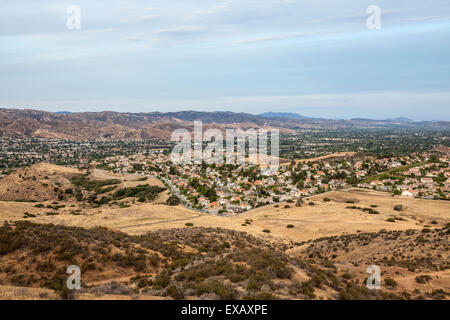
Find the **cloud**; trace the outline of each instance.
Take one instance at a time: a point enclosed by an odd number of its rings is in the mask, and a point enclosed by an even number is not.
[[[197,10],[192,13],[193,16],[198,15],[212,15],[216,14],[220,11],[224,9],[230,8],[234,2],[231,0],[224,2],[223,4],[212,7],[213,8],[203,9]]]
[[[133,107],[143,110],[149,105],[156,105],[160,108],[184,109],[193,105],[206,109],[215,106],[222,109],[231,108],[241,111],[275,107],[292,110],[298,107],[328,107],[338,115],[341,107],[342,114],[376,112],[377,106],[371,100],[380,102],[386,112],[395,112],[396,101],[404,114],[417,103],[400,97],[409,95],[426,107],[414,106],[427,117],[429,109],[448,118],[448,96],[414,94],[420,90],[449,90],[450,22],[449,0],[411,0],[405,1],[377,0],[376,4],[381,8],[382,29],[375,32],[369,31],[366,26],[368,1],[352,0],[333,1],[329,0],[234,0],[76,0],[81,9],[81,31],[69,31],[66,26],[66,6],[73,2],[23,0],[19,1],[0,1],[0,100],[13,104],[23,99],[34,105],[65,101],[76,107],[83,107],[82,103],[73,100],[93,101],[87,106],[92,109],[104,107],[108,99],[123,110]],[[397,92],[397,95],[371,95],[374,91]],[[342,92],[367,92],[368,95],[346,94]],[[344,94],[332,98],[331,92]],[[401,96],[400,91],[410,92]]]
[[[299,32],[297,33],[296,33],[281,35],[268,36],[260,38],[246,40],[242,40],[238,41],[238,43],[243,44],[250,44],[254,43],[263,42],[274,41],[283,40],[301,37],[312,35],[320,34],[322,32]]]
[[[118,31],[121,29],[119,28],[107,28],[103,29],[100,29],[88,30],[85,32],[92,33],[100,33],[111,32]]]
[[[156,19],[160,17],[160,15],[156,14],[150,14],[152,15],[148,15],[140,16],[139,19],[141,21],[145,21],[152,20]]]
[[[441,16],[422,16],[416,17],[402,18],[396,19],[397,21],[414,22],[433,21],[442,20],[446,20],[450,19],[450,15],[445,15]]]

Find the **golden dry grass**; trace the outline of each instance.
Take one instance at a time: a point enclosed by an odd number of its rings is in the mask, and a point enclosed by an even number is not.
[[[55,191],[55,187],[62,190],[73,187],[69,179],[74,176],[83,173],[74,168],[59,166],[46,163],[40,163],[27,168],[22,168],[0,180],[0,199],[5,200],[16,200],[21,199],[41,201],[57,199],[59,193]]]
[[[180,206],[172,207],[161,204],[153,203],[135,204],[128,208],[113,208],[107,207],[82,209],[82,214],[77,216],[70,214],[73,209],[69,204],[64,208],[59,210],[59,215],[53,216],[44,215],[48,209],[34,208],[32,203],[0,202],[0,220],[17,220],[22,218],[25,211],[39,215],[35,218],[28,219],[38,223],[51,223],[85,227],[104,226],[131,234],[138,234],[161,229],[182,228],[189,222],[199,227],[219,227],[248,232],[252,234],[268,235],[262,231],[266,229],[271,231],[270,236],[297,242],[326,236],[348,234],[360,232],[375,232],[381,229],[394,230],[420,229],[434,221],[438,223],[436,227],[442,226],[450,221],[450,203],[445,201],[428,200],[394,197],[386,193],[359,189],[352,189],[348,191],[331,192],[311,197],[300,207],[295,207],[295,204],[280,203],[278,208],[273,205],[263,207],[232,217],[224,217],[196,212]],[[360,210],[346,208],[353,205],[364,208],[368,208],[372,205],[377,205],[376,210],[381,214],[369,214]],[[388,222],[387,219],[393,217],[401,217],[407,221]],[[405,209],[400,212],[394,210],[394,205],[402,204]],[[244,226],[246,220],[252,220],[251,224]],[[287,224],[292,224],[295,228],[287,229]],[[330,202],[324,202],[323,198],[330,198]],[[310,201],[315,202],[314,206],[307,205]],[[345,203],[351,199],[355,204]],[[287,204],[291,208],[284,208]]]
[[[49,289],[37,288],[24,287],[8,286],[0,286],[0,300],[54,300],[59,299],[58,295],[54,291]]]
[[[307,163],[319,161],[328,159],[339,158],[346,158],[354,156],[357,152],[338,152],[340,153],[335,153],[317,157],[309,159],[303,159],[295,160],[295,164],[303,163]],[[281,162],[280,160],[280,165],[283,166],[288,166],[290,165],[291,161],[287,162]]]

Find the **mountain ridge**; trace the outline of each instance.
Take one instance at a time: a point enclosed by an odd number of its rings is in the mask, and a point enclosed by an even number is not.
[[[162,112],[145,112],[137,113],[108,111],[92,112],[56,113],[30,109],[0,109],[0,136],[24,136],[76,140],[117,139],[169,139],[171,134],[175,129],[184,128],[192,131],[194,121],[198,120],[203,122],[203,129],[217,128],[223,131],[227,128],[252,129],[278,129],[282,133],[292,133],[301,128],[321,128],[326,129],[374,127],[416,126],[450,128],[450,122],[446,121],[432,122],[423,121],[419,122],[404,122],[385,120],[355,119],[347,120],[338,120],[311,118],[269,118],[258,115],[225,111],[206,112],[196,111]]]
[[[302,115],[296,113],[286,112],[266,112],[258,115],[263,117],[270,118],[285,118],[304,119],[311,119],[311,117],[306,117]]]

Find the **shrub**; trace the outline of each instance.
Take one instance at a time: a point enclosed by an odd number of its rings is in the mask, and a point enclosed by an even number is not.
[[[147,185],[139,185],[135,187],[129,188],[125,188],[117,190],[113,195],[113,199],[120,200],[129,197],[134,197],[139,199],[143,199],[154,200],[159,193],[165,191],[166,189],[165,187],[153,186]]]
[[[236,300],[238,296],[237,291],[232,287],[228,285],[225,285],[220,282],[216,280],[206,281],[195,284],[194,287],[197,296],[200,296],[206,293],[214,293],[219,296],[220,299],[225,300]]]
[[[116,185],[121,183],[121,181],[117,179],[103,180],[90,180],[87,175],[79,175],[72,178],[71,181],[74,185],[78,187],[83,188],[88,191],[99,191],[100,189],[101,188],[105,186]]]
[[[388,286],[391,287],[396,287],[397,285],[397,281],[392,278],[388,277],[384,279],[384,283]]]
[[[299,198],[296,203],[296,207],[301,207],[304,202],[301,198]]]
[[[294,225],[290,224],[289,225],[288,223],[287,228],[294,228]]]
[[[167,271],[163,271],[163,272],[159,274],[154,278],[153,283],[153,287],[158,288],[165,288],[169,285],[170,281],[170,277]]]
[[[166,288],[165,295],[169,296],[176,300],[179,300],[184,299],[184,290],[181,288],[175,285],[170,285],[167,289]]]
[[[307,297],[307,298],[314,299],[316,296],[314,292],[315,291],[311,281],[305,281],[307,282],[302,282],[298,291],[300,293]]]
[[[419,283],[423,284],[431,280],[432,279],[431,276],[427,275],[420,275],[415,278],[416,282]]]
[[[166,204],[170,206],[175,206],[180,204],[180,201],[178,197],[174,195],[172,195],[167,199]]]

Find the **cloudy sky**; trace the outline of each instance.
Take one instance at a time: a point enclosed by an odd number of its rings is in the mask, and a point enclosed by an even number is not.
[[[331,118],[369,117],[378,118],[405,116],[417,120],[450,120],[450,2],[446,0],[306,0],[26,0],[0,1],[0,107],[29,108],[53,111],[91,111],[108,110],[137,112],[191,110],[225,110],[255,113],[266,112],[296,112],[304,115]],[[370,15],[366,11],[371,4],[381,8],[381,30],[369,30],[366,23]],[[81,10],[81,29],[67,28],[68,8],[76,4]]]

